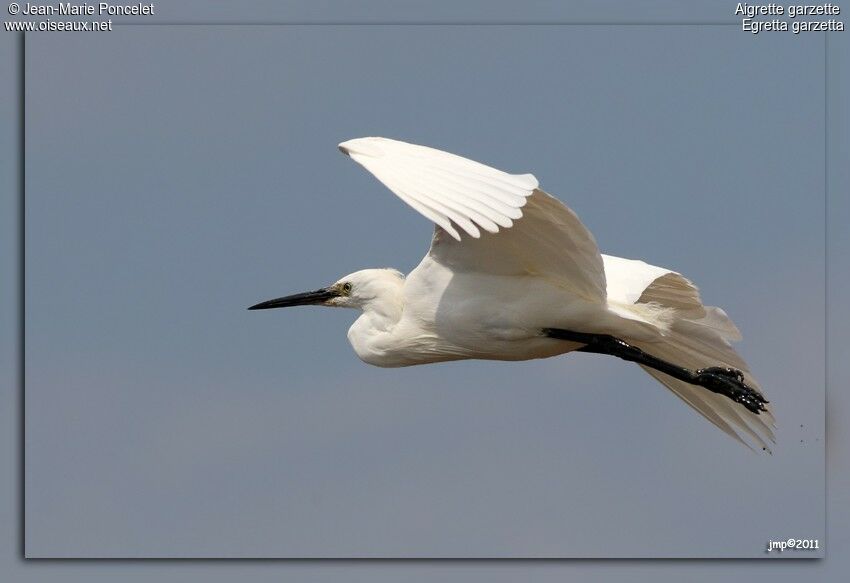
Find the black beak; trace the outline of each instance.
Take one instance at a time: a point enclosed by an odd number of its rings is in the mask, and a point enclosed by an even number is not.
[[[339,296],[338,290],[330,288],[323,288],[318,290],[295,294],[262,302],[248,308],[248,310],[257,310],[306,305],[320,305],[331,299]]]

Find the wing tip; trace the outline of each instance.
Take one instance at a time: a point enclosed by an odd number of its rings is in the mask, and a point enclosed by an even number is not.
[[[526,173],[524,174],[514,175],[516,178],[521,179],[528,181],[529,187],[528,186],[529,191],[529,197],[533,192],[539,188],[539,182],[535,175],[531,173]]]
[[[457,230],[452,227],[450,227],[446,228],[445,226],[441,227],[453,237],[456,241],[461,242],[462,240],[461,236],[460,235]]]
[[[370,137],[352,139],[339,143],[337,147],[344,154],[350,157],[355,155],[359,155],[377,158],[384,156],[385,152],[380,146],[378,142],[385,140],[384,138]]]

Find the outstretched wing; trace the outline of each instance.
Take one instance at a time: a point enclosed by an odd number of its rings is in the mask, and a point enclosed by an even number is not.
[[[340,149],[368,170],[399,197],[437,225],[430,252],[434,259],[459,271],[473,271],[506,275],[535,275],[548,277],[582,297],[592,301],[603,301],[606,296],[606,283],[602,259],[593,237],[574,212],[552,196],[538,189],[538,182],[532,174],[513,175],[450,153],[384,138],[371,137],[347,141],[339,145]]]
[[[608,297],[610,301],[624,304],[653,303],[666,308],[676,308],[677,315],[663,341],[638,345],[655,356],[694,370],[710,366],[732,367],[742,371],[749,386],[763,393],[744,360],[735,352],[730,343],[741,340],[741,334],[729,316],[720,308],[703,305],[697,286],[680,274],[668,269],[647,264],[642,261],[603,255],[608,281]],[[774,432],[775,422],[769,403],[766,411],[757,416],[728,398],[667,375],[657,370],[642,366],[645,370],[698,412],[726,433],[748,445],[770,450],[769,442],[775,442]]]

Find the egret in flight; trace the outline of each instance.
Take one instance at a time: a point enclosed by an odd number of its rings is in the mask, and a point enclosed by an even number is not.
[[[248,309],[257,310],[303,305],[318,305],[359,309],[361,313],[348,332],[348,339],[360,360],[381,367],[398,367],[462,359],[523,360],[549,357],[576,351],[614,356],[637,364],[720,429],[749,446],[768,451],[775,425],[768,403],[746,364],[729,344],[742,336],[723,309],[703,305],[696,286],[677,272],[638,261],[600,254],[593,236],[570,208],[538,187],[538,180],[531,174],[513,175],[447,152],[385,138],[369,137],[342,142],[339,149],[374,175],[397,196],[436,225],[430,248],[418,266],[406,276],[394,269],[367,269],[348,274],[325,288],[261,302]]]

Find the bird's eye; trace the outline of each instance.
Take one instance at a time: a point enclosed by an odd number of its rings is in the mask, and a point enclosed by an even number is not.
[[[342,290],[346,293],[350,293],[352,289],[352,284],[349,282],[347,282],[342,285]]]

